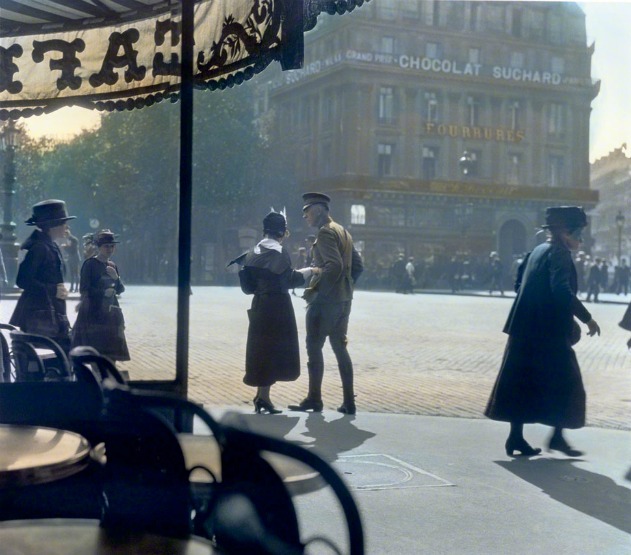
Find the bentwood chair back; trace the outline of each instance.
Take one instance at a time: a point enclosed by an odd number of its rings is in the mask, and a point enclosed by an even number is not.
[[[44,336],[15,330],[10,332],[11,343],[16,370],[16,381],[47,381],[70,380],[72,376],[68,359],[62,348],[51,338]],[[44,358],[38,353],[37,349],[44,349],[50,352],[52,356]]]

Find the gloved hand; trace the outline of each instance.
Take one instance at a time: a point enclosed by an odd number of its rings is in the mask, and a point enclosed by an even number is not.
[[[56,285],[56,295],[55,295],[57,299],[64,300],[67,298],[69,293],[64,283],[60,283]]]
[[[106,268],[106,272],[108,276],[109,277],[114,280],[118,280],[119,276],[115,268],[111,266],[108,265]]]

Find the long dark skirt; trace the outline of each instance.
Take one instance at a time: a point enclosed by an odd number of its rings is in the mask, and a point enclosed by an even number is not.
[[[500,371],[484,414],[491,419],[510,422],[533,423],[541,423],[550,426],[568,428],[579,428],[585,425],[585,392],[579,366],[574,352],[568,342],[563,340],[527,341],[511,337],[508,341]]]
[[[246,372],[243,380],[247,385],[261,387],[273,385],[276,381],[294,381],[300,376],[300,362],[298,336],[295,315],[289,293],[269,294],[255,295],[250,310],[248,310],[249,326],[246,350]]]

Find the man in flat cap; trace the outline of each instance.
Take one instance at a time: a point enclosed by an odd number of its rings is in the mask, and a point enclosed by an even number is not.
[[[306,322],[309,386],[307,397],[297,405],[289,405],[290,410],[322,412],[323,408],[321,389],[324,371],[324,363],[322,350],[327,336],[336,357],[343,387],[343,403],[337,410],[344,414],[355,414],[356,410],[353,380],[353,368],[351,359],[347,349],[347,332],[352,300],[354,284],[364,269],[361,257],[354,247],[351,235],[340,225],[333,221],[329,215],[330,197],[321,193],[304,193],[303,217],[310,226],[318,229],[312,251],[313,257],[313,265],[321,269],[321,273],[314,275],[305,291],[304,297],[308,303],[306,317]]]

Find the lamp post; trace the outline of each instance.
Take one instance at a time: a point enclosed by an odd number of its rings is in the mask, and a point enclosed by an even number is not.
[[[618,265],[622,264],[621,263],[622,249],[622,233],[626,219],[624,215],[620,209],[615,218],[615,222],[618,229]]]
[[[465,149],[458,162],[459,166],[464,177],[467,178],[472,172],[475,161],[472,155]]]
[[[0,243],[9,283],[14,283],[17,271],[17,254],[20,246],[16,244],[17,237],[15,233],[16,224],[13,220],[13,200],[15,193],[15,152],[19,145],[21,131],[15,125],[14,120],[9,120],[4,126],[0,135],[0,147],[4,155],[4,176],[2,193],[4,198],[3,207],[3,219],[0,229],[1,234]]]

